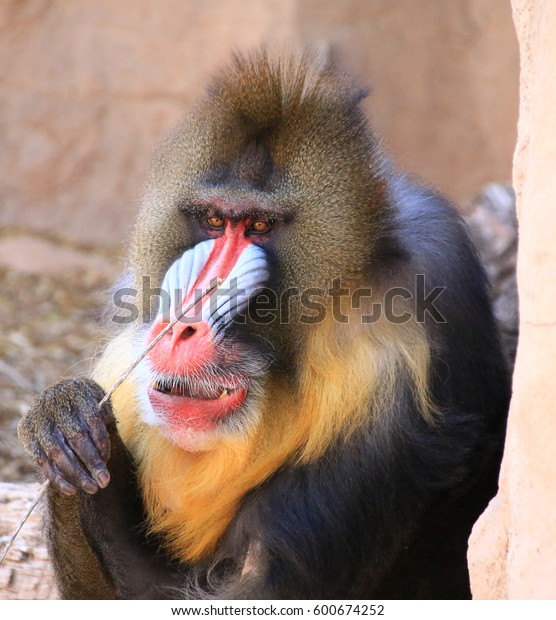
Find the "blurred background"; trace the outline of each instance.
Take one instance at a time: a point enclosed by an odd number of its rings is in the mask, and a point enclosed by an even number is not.
[[[373,88],[364,106],[400,169],[408,170],[453,198],[465,210],[486,182],[509,183],[517,132],[519,55],[509,0],[206,0],[199,2],[191,0],[1,0],[0,17],[0,480],[14,481],[35,479],[15,439],[15,425],[37,391],[64,375],[86,372],[105,335],[98,320],[108,285],[121,272],[123,248],[136,212],[153,148],[203,90],[211,73],[227,62],[231,49],[247,49],[264,41],[314,45],[334,53],[348,69]]]

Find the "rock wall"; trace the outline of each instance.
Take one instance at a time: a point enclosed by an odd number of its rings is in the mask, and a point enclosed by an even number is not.
[[[556,81],[556,3],[551,0],[513,0],[512,5],[521,54],[519,135],[514,160],[514,185],[517,191],[517,205],[520,230],[520,246],[518,258],[518,287],[520,298],[520,331],[507,440],[498,494],[474,528],[470,543],[469,558],[473,596],[482,599],[556,599],[556,450],[556,250],[554,246],[556,235]]]
[[[412,170],[458,199],[472,196],[485,181],[509,181],[517,115],[518,54],[508,0],[397,0],[204,0],[118,0],[5,0],[0,3],[0,169],[0,234],[38,233],[84,246],[98,244],[117,247],[127,234],[141,191],[152,148],[201,92],[210,73],[228,58],[231,48],[249,48],[264,40],[316,45],[333,49],[362,79],[373,84],[374,93],[366,105],[402,167]]]

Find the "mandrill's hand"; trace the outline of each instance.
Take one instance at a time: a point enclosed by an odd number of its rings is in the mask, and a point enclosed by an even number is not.
[[[63,380],[48,388],[37,397],[31,408],[22,419],[18,427],[18,435],[28,453],[43,472],[53,486],[62,492],[72,496],[79,488],[92,495],[109,484],[110,478],[106,463],[110,454],[111,443],[108,426],[114,424],[111,405],[108,401],[100,410],[98,406],[104,395],[103,389],[91,379],[71,378]]]

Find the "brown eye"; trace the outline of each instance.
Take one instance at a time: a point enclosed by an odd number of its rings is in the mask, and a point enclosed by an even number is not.
[[[263,234],[267,232],[272,228],[272,224],[270,222],[262,220],[257,220],[252,223],[250,229],[254,232],[258,234]]]
[[[222,217],[216,216],[211,216],[207,218],[207,222],[210,227],[214,229],[221,229],[224,227],[225,223],[224,219]]]

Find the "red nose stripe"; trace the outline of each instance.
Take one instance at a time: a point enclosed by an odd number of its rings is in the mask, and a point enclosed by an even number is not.
[[[211,360],[214,351],[209,324],[203,320],[181,321],[173,327],[171,335],[163,339],[148,356],[156,369],[183,373],[201,366]],[[206,262],[192,286],[185,293],[182,303],[182,307],[190,304],[195,298],[196,291],[206,290],[215,278],[226,280],[243,251],[251,243],[244,235],[245,226],[243,223],[235,224],[228,222],[225,234],[217,238]],[[149,340],[154,339],[164,325],[159,317],[151,328]],[[200,303],[206,303],[206,298],[187,313],[187,317],[200,316]]]
[[[244,232],[245,226],[243,223],[235,224],[228,222],[226,226],[226,230],[224,235],[216,239],[212,250],[198,277],[189,291],[186,291],[182,302],[183,306],[191,303],[194,299],[194,292],[204,290],[209,287],[215,278],[226,279],[239,259],[244,249],[249,245],[250,241],[245,237]]]

